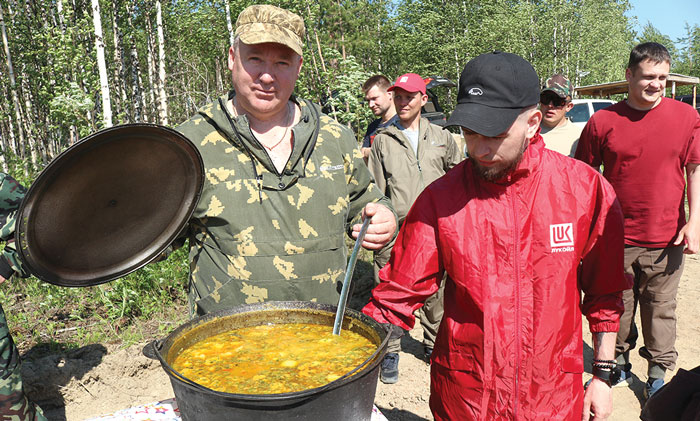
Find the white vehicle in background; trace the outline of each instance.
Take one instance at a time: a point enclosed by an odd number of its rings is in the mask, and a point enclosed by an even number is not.
[[[597,111],[616,103],[615,101],[606,99],[573,99],[572,102],[574,106],[566,115],[573,123],[582,127],[586,124],[590,117]]]

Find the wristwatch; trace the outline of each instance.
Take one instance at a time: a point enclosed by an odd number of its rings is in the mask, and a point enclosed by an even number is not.
[[[593,376],[603,381],[611,387],[620,381],[621,374],[621,370],[619,367],[615,366],[609,369],[604,369],[599,367],[593,366],[592,371]]]

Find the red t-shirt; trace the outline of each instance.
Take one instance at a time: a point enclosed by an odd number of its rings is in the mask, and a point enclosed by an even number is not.
[[[661,102],[651,110],[644,111],[634,110],[623,101],[595,113],[584,128],[580,138],[575,157],[597,168],[603,163],[603,175],[613,186],[621,204],[625,220],[625,243],[629,245],[654,248],[666,247],[675,240],[678,232],[686,223],[684,207],[685,178],[684,169],[688,163],[700,163],[700,115],[687,104],[668,98],[662,98]]]

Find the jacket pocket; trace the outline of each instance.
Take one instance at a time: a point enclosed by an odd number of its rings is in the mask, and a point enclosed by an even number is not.
[[[450,352],[435,355],[434,362],[448,369],[466,372],[475,372],[478,365],[475,358],[471,355],[461,352],[450,351]]]
[[[561,367],[563,372],[572,373],[583,373],[584,369],[584,360],[582,355],[573,354],[567,353],[563,353],[561,361]]]

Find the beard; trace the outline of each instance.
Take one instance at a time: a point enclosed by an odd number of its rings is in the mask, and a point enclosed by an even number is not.
[[[520,149],[515,157],[508,161],[504,161],[495,166],[485,167],[479,164],[478,161],[470,157],[468,159],[472,161],[476,174],[481,178],[486,181],[492,182],[503,178],[515,170],[523,158],[524,152],[529,144],[529,139],[524,138]]]

